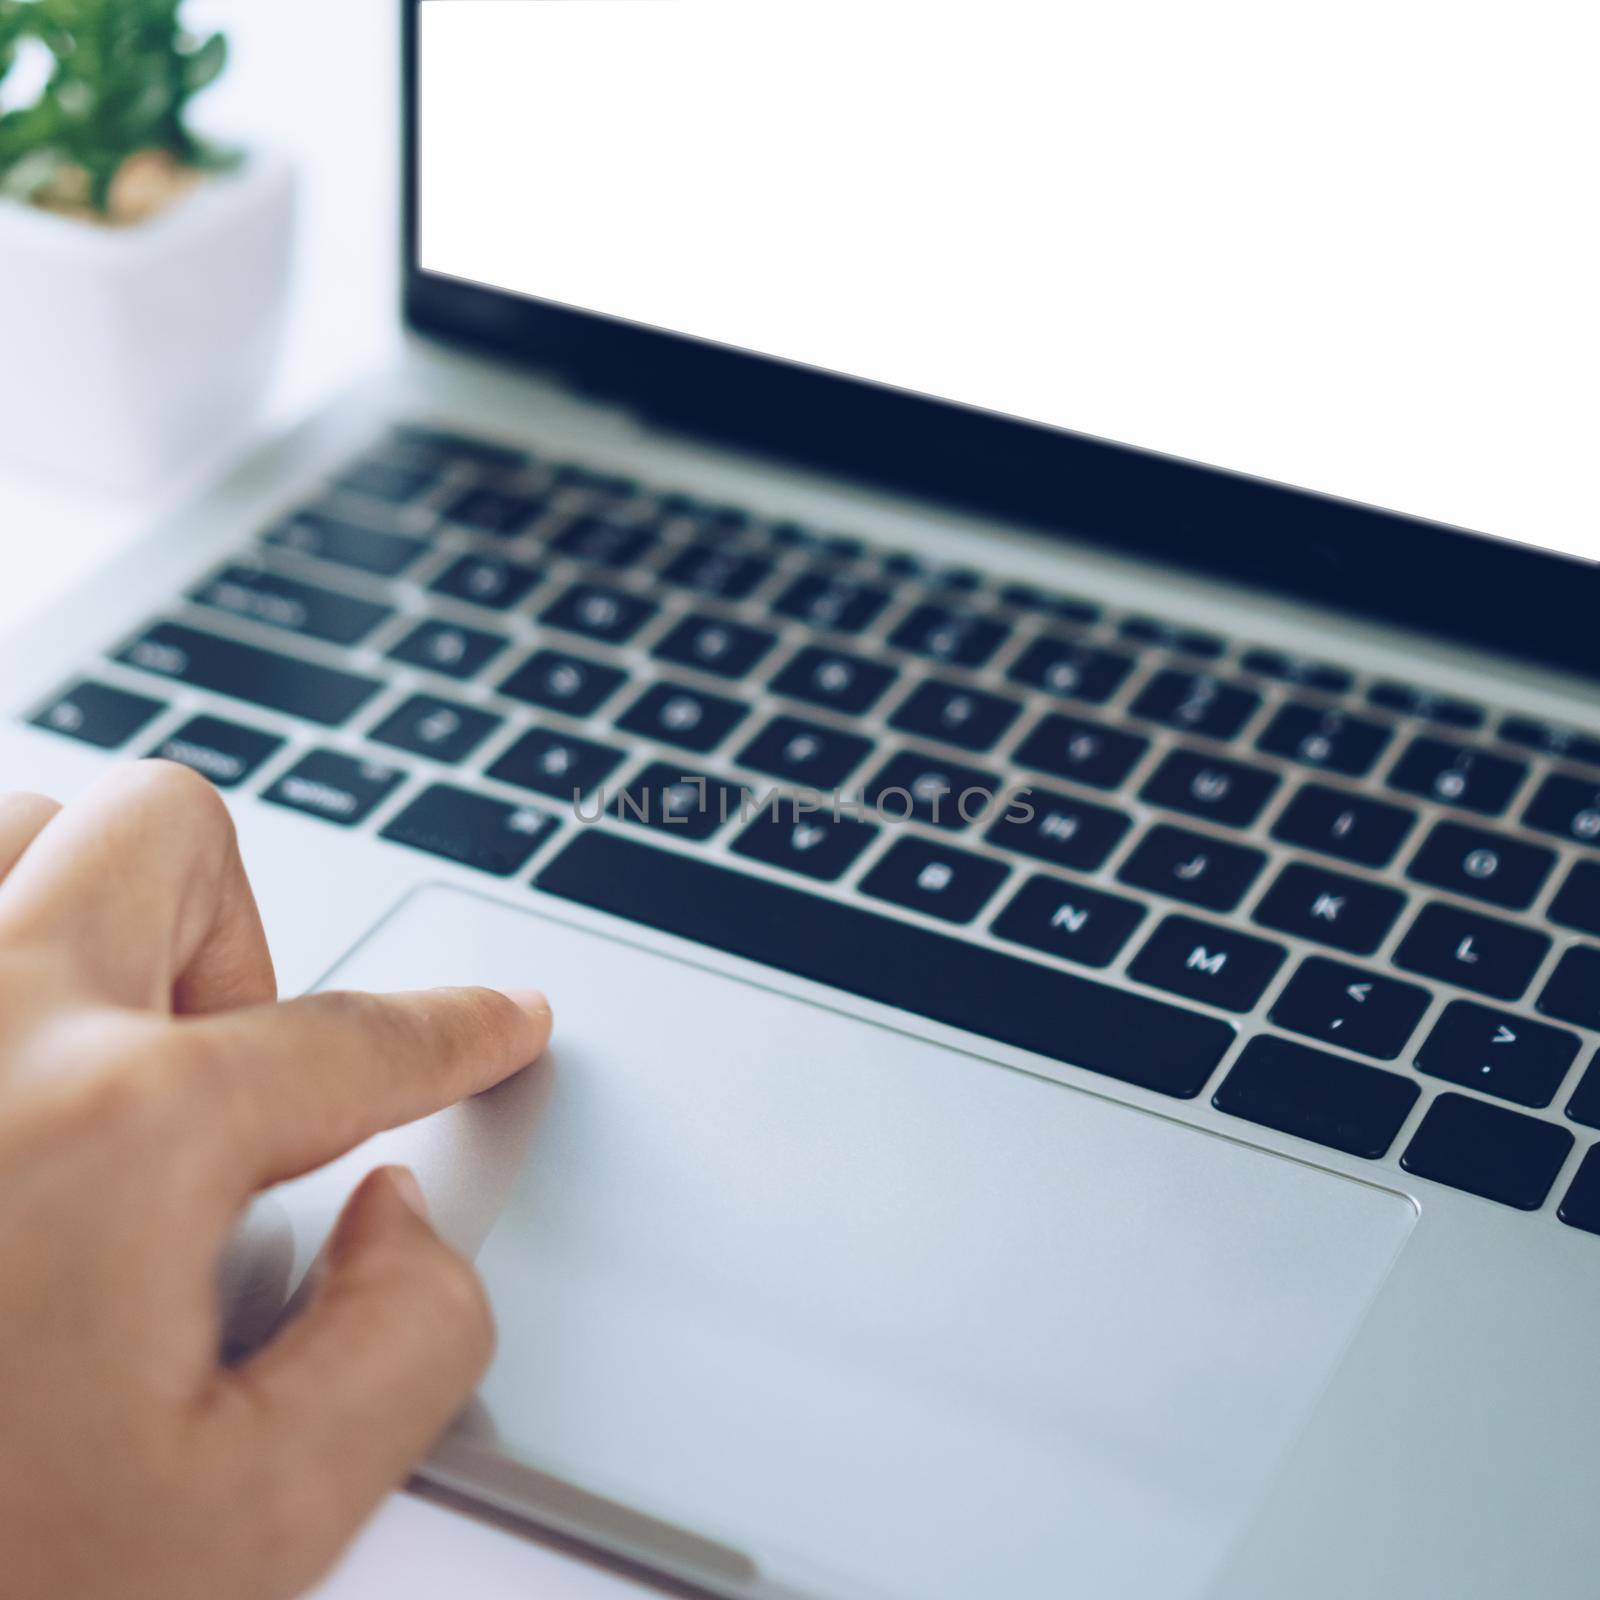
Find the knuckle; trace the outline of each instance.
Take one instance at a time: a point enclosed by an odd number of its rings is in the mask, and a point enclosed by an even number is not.
[[[161,1134],[167,1128],[176,1100],[167,1057],[154,1031],[136,1026],[130,1029],[123,1048],[85,1065],[73,1078],[65,1100],[70,1118],[76,1124],[103,1134],[139,1138]]]
[[[153,806],[198,816],[207,816],[219,809],[225,814],[226,808],[213,786],[191,768],[180,763],[157,758],[135,761],[123,769],[116,780],[128,793],[130,799],[140,799]]]
[[[392,1008],[376,995],[348,990],[328,990],[315,995],[314,1001],[321,1025],[334,1030],[377,1035],[391,1031],[393,1027]]]
[[[123,769],[116,780],[125,790],[123,798],[136,812],[142,810],[155,828],[164,832],[180,827],[191,850],[214,866],[219,858],[235,847],[235,828],[231,813],[219,791],[206,779],[182,763],[148,758]]]

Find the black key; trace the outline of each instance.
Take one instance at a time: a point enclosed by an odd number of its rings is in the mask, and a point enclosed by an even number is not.
[[[890,725],[898,730],[922,735],[978,752],[991,750],[1014,722],[1022,709],[1018,703],[984,691],[930,680],[920,685],[890,718]]]
[[[1002,863],[918,839],[906,838],[897,842],[860,883],[862,893],[954,923],[970,923],[1008,875]]]
[[[809,528],[802,528],[798,522],[774,522],[766,532],[766,537],[783,550],[822,550],[822,536]]]
[[[1401,1166],[1412,1174],[1523,1210],[1534,1211],[1542,1205],[1575,1140],[1565,1128],[1452,1092],[1440,1095],[1429,1109],[1401,1158]]]
[[[1564,952],[1538,999],[1537,1010],[1592,1030],[1600,1030],[1600,948],[1577,946]]]
[[[1486,719],[1483,708],[1473,703],[1394,682],[1383,682],[1372,686],[1367,697],[1370,704],[1388,710],[1449,726],[1465,729],[1480,728]]]
[[[1274,839],[1373,868],[1387,865],[1416,821],[1416,814],[1403,807],[1309,783],[1298,790],[1271,830]]]
[[[1568,1225],[1600,1235],[1600,1146],[1590,1148],[1558,1211],[1559,1219]]]
[[[1278,1026],[1381,1059],[1397,1058],[1430,1003],[1430,993],[1422,987],[1320,957],[1309,957],[1301,965],[1270,1011],[1270,1020]]]
[[[393,659],[460,680],[470,679],[506,648],[508,641],[500,635],[438,620],[430,620],[419,624],[387,653]]]
[[[1136,980],[1229,1010],[1248,1011],[1257,1003],[1287,954],[1281,946],[1232,930],[1176,914],[1165,919],[1131,963],[1128,973]]]
[[[571,559],[618,570],[626,568],[636,563],[659,543],[658,535],[651,529],[637,523],[601,516],[590,516],[577,519],[548,542],[550,549]]]
[[[679,838],[700,843],[715,834],[728,820],[740,818],[748,791],[737,785],[664,763],[654,763],[628,783],[607,810],[619,820]]]
[[[1274,929],[1353,953],[1368,954],[1376,950],[1405,906],[1407,898],[1399,891],[1307,864],[1292,863],[1283,870],[1255,910],[1253,920]]]
[[[744,703],[665,682],[651,686],[617,720],[617,725],[626,731],[702,753],[715,749],[748,712]]]
[[[1070,624],[1088,626],[1095,624],[1102,618],[1102,612],[1099,606],[1076,597],[1051,594],[1043,597],[1043,607],[1050,615]]]
[[[1247,827],[1260,813],[1281,781],[1275,774],[1239,763],[1184,750],[1170,751],[1141,791],[1141,797],[1153,804],[1230,826]]]
[[[1523,816],[1523,823],[1530,828],[1593,847],[1600,847],[1600,782],[1554,773],[1543,780]]]
[[[812,647],[801,650],[771,682],[773,692],[841,712],[858,713],[866,711],[882,696],[896,676],[895,671],[884,665],[842,652]]]
[[[1123,637],[1203,659],[1216,659],[1224,654],[1226,647],[1223,641],[1215,636],[1149,617],[1132,617],[1123,622],[1119,631]]]
[[[1315,767],[1353,776],[1362,776],[1370,771],[1391,739],[1390,729],[1381,724],[1332,708],[1290,703],[1279,710],[1257,741],[1257,749]]]
[[[1017,764],[1098,788],[1113,789],[1121,785],[1148,748],[1148,741],[1140,736],[1061,714],[1047,714],[1033,730],[1015,754]]]
[[[804,575],[795,580],[773,604],[772,610],[778,615],[803,621],[817,628],[846,633],[861,632],[882,613],[890,598],[888,591],[825,572]]]
[[[545,625],[611,644],[621,644],[634,636],[657,612],[657,606],[636,596],[618,590],[591,585],[578,585],[568,591],[542,613],[541,620]]]
[[[1032,876],[992,924],[996,937],[1090,967],[1104,967],[1114,960],[1144,918],[1145,908],[1139,903],[1048,875]]]
[[[461,762],[503,723],[499,716],[430,696],[420,695],[410,697],[367,735],[374,741],[449,764]]]
[[[545,500],[488,488],[473,488],[458,496],[445,507],[442,515],[447,521],[498,537],[510,538],[522,534],[547,509]]]
[[[1437,978],[1501,999],[1516,999],[1523,993],[1552,943],[1544,934],[1442,904],[1430,904],[1421,911],[1392,959],[1400,968]]]
[[[263,536],[267,544],[326,562],[385,577],[396,577],[421,557],[430,546],[416,538],[370,528],[323,511],[305,510]]]
[[[344,646],[356,645],[393,613],[389,607],[252,568],[234,564],[191,592],[193,602],[257,623]]]
[[[810,530],[792,522],[781,522],[770,526],[767,530],[767,536],[773,544],[781,548],[807,551],[821,549],[822,539]]]
[[[1166,670],[1156,674],[1137,697],[1129,710],[1136,717],[1214,740],[1233,739],[1262,703],[1261,696],[1256,692],[1203,673]]]
[[[927,580],[931,587],[953,593],[974,593],[983,587],[983,575],[971,568],[947,568],[930,573]]]
[[[591,830],[578,836],[538,877],[537,886],[548,893],[988,1038],[1171,1095],[1190,1098],[1200,1091],[1235,1036],[1229,1024],[946,935],[687,857]]]
[[[1415,1081],[1282,1039],[1266,1036],[1251,1040],[1214,1096],[1213,1104],[1224,1113],[1360,1157],[1377,1160],[1386,1153],[1421,1091]]]
[[[986,835],[988,843],[1061,867],[1079,871],[1092,871],[1101,865],[1127,832],[1131,820],[1119,811],[1047,790],[1031,789],[1024,795],[1018,795]]]
[[[928,570],[926,562],[920,558],[904,552],[892,552],[882,556],[881,567],[886,575],[896,578],[925,578]]]
[[[1151,827],[1116,875],[1121,882],[1216,911],[1230,911],[1239,903],[1267,860],[1266,853],[1164,824]]]
[[[194,770],[220,788],[235,788],[249,777],[286,743],[280,736],[204,714],[191,719],[149,752],[152,758],[176,762]]]
[[[1417,1064],[1425,1073],[1532,1107],[1549,1106],[1578,1053],[1579,1039],[1571,1033],[1470,1002],[1451,1002],[1417,1054]]]
[[[655,647],[653,654],[658,658],[731,679],[743,677],[769,652],[776,640],[775,634],[742,624],[701,615],[687,618],[674,627]]]
[[[560,799],[573,801],[597,788],[624,760],[624,751],[554,730],[540,728],[522,735],[488,770],[489,776],[502,782]]]
[[[1600,740],[1573,730],[1520,717],[1507,718],[1499,727],[1499,736],[1502,740],[1576,763],[1600,767]]]
[[[391,766],[329,750],[316,749],[308,754],[264,792],[262,798],[275,804],[297,810],[342,826],[354,826],[364,821],[404,779],[404,772]]]
[[[1001,781],[992,774],[933,756],[907,751],[894,756],[866,786],[866,800],[891,822],[912,819],[954,831],[987,820],[1001,789]]]
[[[1033,642],[1010,669],[1008,676],[1015,682],[1044,689],[1052,693],[1092,703],[1103,703],[1111,699],[1133,670],[1134,661],[1126,656],[1094,646],[1042,637]]]
[[[408,464],[402,461],[376,457],[356,464],[336,479],[336,487],[344,491],[383,501],[393,505],[402,505],[413,501],[438,481],[438,470],[432,465]]]
[[[776,800],[732,843],[733,853],[821,881],[832,881],[841,877],[874,839],[879,830],[870,824],[824,810],[808,811],[790,801]]]
[[[1569,1103],[1566,1114],[1574,1120],[1591,1127],[1600,1128],[1600,1054],[1596,1054]]]
[[[1574,866],[1552,904],[1548,913],[1550,920],[1560,925],[1600,936],[1600,862],[1580,861]]]
[[[1241,664],[1247,672],[1333,694],[1347,693],[1354,685],[1354,676],[1343,668],[1272,650],[1253,650],[1244,655]]]
[[[661,574],[663,580],[671,584],[733,601],[744,600],[764,581],[773,569],[770,561],[724,549],[714,544],[698,543],[687,547],[668,564]]]
[[[1556,861],[1555,852],[1487,831],[1445,821],[1434,828],[1407,869],[1408,877],[1458,894],[1513,909],[1522,909],[1531,905]]]
[[[158,675],[326,726],[342,724],[381,689],[379,681],[226,640],[179,624],[158,623],[118,654],[118,660]]]
[[[871,740],[796,718],[781,716],[773,719],[737,756],[739,764],[818,792],[837,788],[873,749]]]
[[[533,808],[516,806],[442,785],[432,786],[411,802],[380,832],[383,838],[451,860],[495,876],[508,877],[519,871],[557,826],[552,818]]]
[[[490,557],[466,556],[455,561],[430,586],[433,591],[474,605],[504,611],[517,604],[543,576],[538,570]]]
[[[1494,816],[1503,812],[1528,772],[1525,764],[1469,746],[1423,737],[1412,742],[1388,778],[1389,786],[1443,803]]]
[[[163,702],[84,679],[58,695],[30,719],[31,725],[107,750],[119,748],[168,708]]]
[[[739,532],[749,526],[752,520],[749,512],[739,507],[712,504],[679,491],[657,497],[657,506],[661,516],[676,521],[687,521],[711,537],[725,537]]]
[[[831,535],[823,539],[821,549],[829,556],[837,561],[851,562],[863,559],[866,554],[866,546],[860,539],[849,536]]]
[[[508,697],[578,718],[589,716],[627,680],[627,674],[621,670],[562,652],[545,650],[536,653],[502,683],[499,692]]]
[[[993,656],[1009,633],[1009,628],[999,621],[972,613],[924,604],[916,608],[893,632],[889,642],[896,648],[951,664],[971,668],[981,667]]]

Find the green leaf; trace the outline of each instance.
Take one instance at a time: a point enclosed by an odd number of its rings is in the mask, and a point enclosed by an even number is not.
[[[183,80],[185,91],[192,96],[207,88],[219,78],[226,68],[229,56],[228,44],[224,35],[217,33],[212,35],[187,57],[184,63]]]

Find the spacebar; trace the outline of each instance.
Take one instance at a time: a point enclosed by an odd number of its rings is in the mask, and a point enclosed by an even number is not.
[[[582,833],[535,878],[537,888],[553,895],[975,1034],[1169,1095],[1187,1098],[1199,1093],[1235,1036],[1228,1023],[716,865],[597,831]]]

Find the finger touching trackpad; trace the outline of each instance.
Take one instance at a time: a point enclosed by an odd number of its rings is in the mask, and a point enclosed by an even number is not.
[[[406,1158],[414,1144],[442,1221],[476,1242],[500,1324],[500,1350],[473,1415],[439,1459],[449,1481],[648,1555],[657,1529],[665,1563],[726,1593],[941,1599],[1199,1595],[1243,1529],[1414,1223],[1411,1203],[1394,1195],[652,951],[454,890],[428,888],[408,900],[329,975],[334,986],[391,989],[463,982],[546,989],[555,1005],[556,1044],[536,1079],[398,1136],[363,1158]]]

